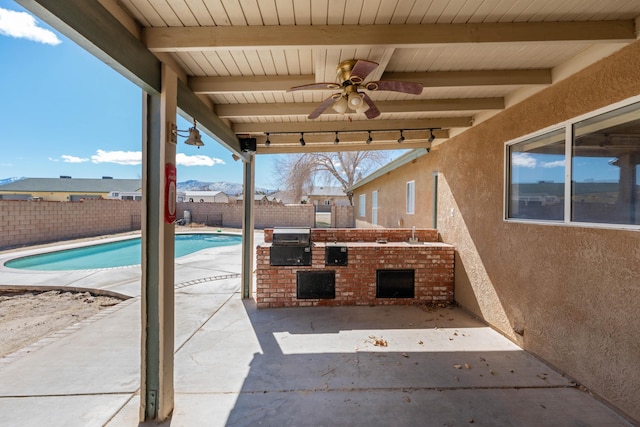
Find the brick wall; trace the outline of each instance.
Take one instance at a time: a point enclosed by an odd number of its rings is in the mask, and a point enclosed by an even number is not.
[[[316,229],[312,231],[312,266],[270,266],[270,242],[257,246],[256,299],[258,307],[316,306],[323,305],[360,305],[419,304],[443,301],[454,301],[454,247],[437,241],[437,231],[426,229],[415,230],[422,242],[432,239],[430,244],[409,245],[405,243],[411,235],[411,230],[402,229],[370,230],[345,229],[339,230]],[[414,270],[414,298],[376,298],[376,278],[378,269],[407,270]],[[333,271],[335,275],[335,299],[297,299],[297,273],[305,271]],[[348,264],[344,266],[325,266],[325,248],[334,240],[344,243],[348,251]],[[271,241],[272,230],[265,230],[265,242]],[[383,244],[375,243],[375,239],[385,238],[389,243]],[[362,241],[366,237],[374,240]]]
[[[314,242],[375,242],[380,239],[385,239],[389,242],[408,242],[413,235],[421,242],[438,242],[438,230],[426,228],[415,229],[415,233],[412,229],[403,229],[399,228],[389,229],[361,229],[339,228],[332,229],[320,228],[315,228],[311,230],[311,240]],[[265,242],[272,242],[273,229],[264,229],[264,234]]]
[[[45,243],[63,240],[103,235],[140,229],[141,204],[137,201],[106,200],[88,199],[80,202],[58,202],[40,201],[36,202],[22,201],[0,201],[0,249],[6,249],[28,245]]]

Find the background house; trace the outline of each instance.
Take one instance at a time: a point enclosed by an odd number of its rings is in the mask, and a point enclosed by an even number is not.
[[[230,199],[228,195],[222,191],[184,191],[184,202],[199,202],[222,203],[229,203]]]
[[[331,205],[342,206],[349,206],[350,204],[347,196],[342,187],[334,186],[314,186],[305,197],[308,203],[315,204],[317,211],[330,211]]]
[[[28,178],[16,181],[0,186],[0,198],[4,200],[16,199],[29,200],[62,201],[77,201],[90,198],[119,198],[120,193],[126,193],[130,195],[141,194],[142,181],[138,179],[115,179],[108,177],[97,179],[72,178],[67,176],[62,176],[58,178]]]

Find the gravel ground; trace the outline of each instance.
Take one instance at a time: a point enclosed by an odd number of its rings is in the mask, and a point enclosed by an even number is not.
[[[94,296],[87,292],[80,292],[48,291],[46,292],[4,292],[0,293],[0,357],[3,357],[27,346],[52,333],[72,325],[92,316],[101,310],[115,305],[123,301],[121,299],[105,296]]]

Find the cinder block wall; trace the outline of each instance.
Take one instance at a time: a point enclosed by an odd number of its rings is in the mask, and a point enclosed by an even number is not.
[[[290,227],[313,227],[315,223],[315,211],[313,205],[305,204],[298,205],[256,205],[254,212],[254,228],[279,227],[287,226]],[[177,203],[177,214],[178,218],[183,218],[185,211],[190,211],[192,220],[196,222],[203,222],[206,217],[213,219],[221,216],[222,226],[228,227],[241,228],[244,209],[243,204],[198,203],[192,202],[185,202],[181,203]]]
[[[30,245],[137,230],[141,227],[142,203],[138,201],[89,199],[79,202],[58,202],[48,201],[34,202],[14,200],[0,200],[0,250]],[[313,205],[256,205],[254,213],[255,228],[278,227],[313,227],[315,223],[315,213]],[[185,211],[190,211],[193,222],[214,224],[226,227],[242,228],[243,205],[212,203],[177,203],[177,218],[183,218]],[[215,223],[218,218],[222,223]]]
[[[332,205],[331,208],[331,227],[336,228],[355,228],[354,211],[354,206],[340,206]]]
[[[88,199],[80,202],[57,202],[41,201],[37,202],[23,201],[0,201],[0,249],[6,249],[23,246],[130,231],[140,229],[141,205],[140,201],[129,201]]]

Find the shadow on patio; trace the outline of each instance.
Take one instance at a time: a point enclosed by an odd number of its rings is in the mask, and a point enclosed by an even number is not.
[[[492,425],[540,426],[545,425],[628,425],[612,411],[587,393],[578,390],[575,384],[518,347],[459,308],[443,307],[434,308],[397,306],[257,309],[253,303],[233,298],[209,321],[177,355],[176,410],[171,425],[195,425],[207,420],[216,425],[242,426],[357,425]]]

